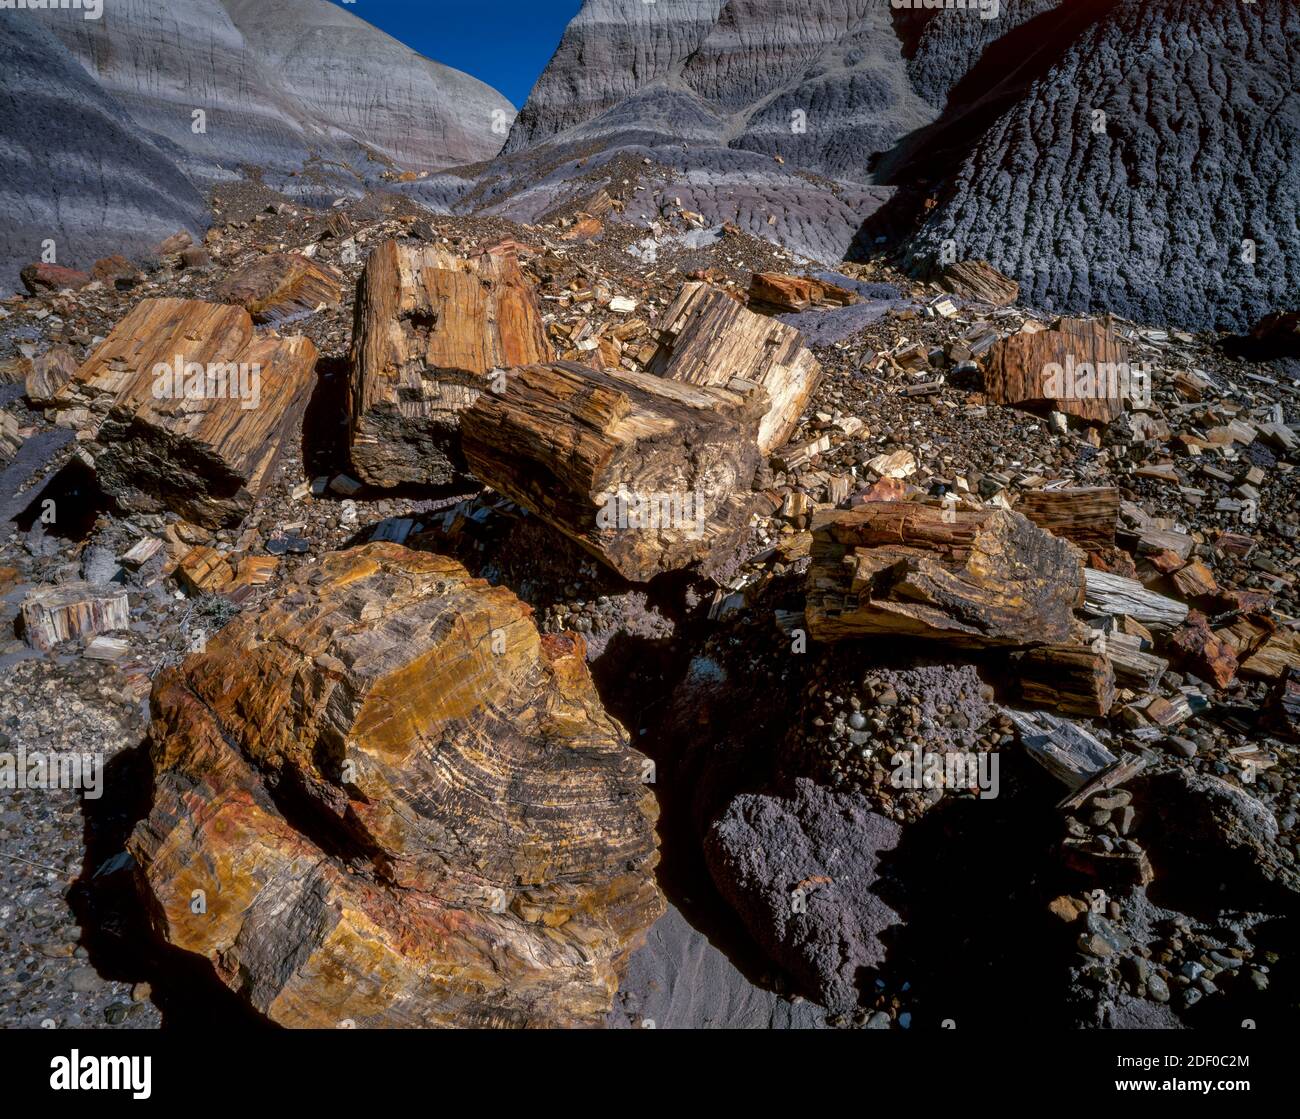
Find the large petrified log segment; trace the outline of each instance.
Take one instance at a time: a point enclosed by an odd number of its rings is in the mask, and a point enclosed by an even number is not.
[[[1112,328],[1104,321],[1063,318],[1051,329],[1017,333],[997,342],[990,351],[984,389],[993,400],[1001,404],[1046,404],[1090,422],[1109,423],[1123,414],[1123,400],[1136,392],[1126,348],[1116,340]]]
[[[643,374],[597,370],[564,361],[511,370],[503,393],[485,392],[461,420],[464,453],[473,475],[533,512],[592,552],[627,579],[644,582],[661,573],[697,564],[708,575],[735,561],[756,498],[750,489],[760,457],[755,437],[769,399],[753,382],[733,381],[728,388],[698,387]]]
[[[695,282],[685,284],[663,317],[658,346],[647,367],[650,372],[679,382],[708,386],[725,386],[735,376],[761,384],[769,395],[770,405],[758,432],[758,446],[765,455],[784,444],[793,432],[808,401],[821,379],[821,367],[795,328],[747,310],[719,288]]]
[[[900,502],[869,502],[849,511],[828,511],[815,517],[806,611],[810,635],[828,641],[874,634],[897,634],[973,646],[1012,646],[1070,642],[1072,611],[1083,599],[1082,555],[1074,546],[1043,531],[1019,514],[1002,510],[962,512]]]
[[[358,286],[352,349],[351,424],[352,462],[359,478],[371,484],[386,487],[406,483],[445,484],[464,474],[458,441],[458,417],[492,382],[493,371],[543,361],[552,356],[532,289],[511,253],[484,253],[472,259],[460,258],[434,246],[406,246],[388,240],[371,253]]]
[[[250,316],[240,307],[169,298],[144,300],[123,318],[55,397],[58,422],[93,432],[102,449],[95,462],[100,485],[128,510],[151,512],[169,508],[191,521],[212,528],[239,523],[272,478],[282,449],[296,430],[311,391],[317,350],[308,338],[255,335]]]
[[[1045,645],[1013,656],[1012,662],[1022,699],[1031,705],[1045,707],[1068,716],[1103,717],[1109,714],[1116,695],[1114,670],[1107,656],[1086,647],[1077,645]]]
[[[578,637],[539,637],[528,608],[509,591],[472,578],[455,560],[381,543],[327,556],[317,571],[255,617],[241,617],[154,687],[151,751],[155,774],[154,808],[130,840],[156,929],[174,946],[208,957],[220,978],[268,1018],[288,1026],[568,1026],[597,1024],[610,1009],[621,966],[665,906],[653,878],[657,808],[624,730],[600,707]]]

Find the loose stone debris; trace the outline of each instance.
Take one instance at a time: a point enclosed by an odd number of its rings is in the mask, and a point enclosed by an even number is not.
[[[151,1025],[186,1001],[284,1024],[637,1025],[673,952],[708,953],[689,937],[711,918],[730,930],[753,967],[714,970],[728,1002],[761,1021],[886,1029],[979,1016],[978,996],[954,977],[973,967],[1028,987],[1061,1025],[1195,1025],[1268,1012],[1294,966],[1300,669],[1296,382],[1220,339],[1107,318],[1054,320],[978,261],[919,282],[882,263],[837,265],[837,280],[738,229],[693,246],[685,210],[631,236],[613,203],[525,224],[434,215],[394,192],[317,210],[247,183],[218,189],[203,260],[179,242],[141,269],[123,261],[71,279],[33,270],[27,295],[4,301],[0,467],[13,485],[0,577],[9,622],[0,750],[100,751],[108,773],[103,811],[75,791],[17,790],[0,821],[10,894],[1,924],[3,1006],[23,1024]],[[1139,364],[1151,373],[1113,398],[1040,373]],[[235,365],[234,393],[209,393],[209,365]],[[258,406],[245,409],[240,365],[261,367]],[[208,986],[177,973],[163,947],[189,954]],[[100,813],[93,850],[75,822],[78,803]],[[809,335],[776,315],[819,316]],[[75,924],[60,898],[77,879]],[[110,958],[133,983],[100,978]]]

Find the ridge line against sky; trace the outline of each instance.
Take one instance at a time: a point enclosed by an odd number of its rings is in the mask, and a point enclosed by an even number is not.
[[[465,72],[495,88],[519,109],[560,42],[564,29],[583,4],[580,0],[433,0],[329,0],[346,11],[371,24],[430,59]]]

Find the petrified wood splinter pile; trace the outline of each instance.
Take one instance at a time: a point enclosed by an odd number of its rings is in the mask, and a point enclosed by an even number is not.
[[[597,1024],[609,1009],[624,961],[665,906],[654,880],[656,806],[638,755],[598,701],[578,637],[539,636],[527,607],[509,591],[473,578],[454,560],[383,542],[332,555],[259,615],[241,618],[154,686],[151,751],[155,774],[154,807],[130,840],[154,923],[170,944],[208,958],[220,979],[266,1017],[285,1026],[575,1026]]]
[[[768,405],[767,393],[753,382],[736,380],[724,388],[682,384],[646,374],[598,370],[562,361],[511,370],[502,393],[484,392],[462,419],[463,449],[474,476],[515,501],[579,543],[630,581],[647,581],[658,574],[696,564],[708,575],[736,561],[746,534],[755,497],[751,488],[760,457],[755,437]]]
[[[406,483],[445,484],[465,473],[458,440],[458,418],[492,382],[494,371],[545,360],[552,356],[532,289],[512,255],[500,251],[463,259],[434,246],[406,246],[389,240],[373,250],[357,288],[351,358],[351,450],[354,469],[361,480],[385,488]]]
[[[1070,643],[1074,608],[1083,602],[1082,555],[1075,546],[1044,531],[1019,514],[998,509],[966,512],[900,502],[869,502],[849,511],[831,511],[814,517],[806,612],[810,635],[819,641],[884,634],[916,637],[969,646],[1007,646]]]
[[[52,400],[60,423],[95,436],[98,484],[128,510],[150,512],[171,509],[190,521],[212,528],[240,523],[273,477],[282,449],[295,437],[311,391],[317,352],[310,339],[255,333],[252,320],[242,307],[160,297],[141,301],[116,326]]]

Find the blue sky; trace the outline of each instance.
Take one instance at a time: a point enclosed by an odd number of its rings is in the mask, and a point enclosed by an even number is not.
[[[581,0],[358,0],[354,3],[332,0],[346,10],[372,24],[430,58],[467,72],[494,87],[520,108],[558,44],[565,27],[581,6]]]

